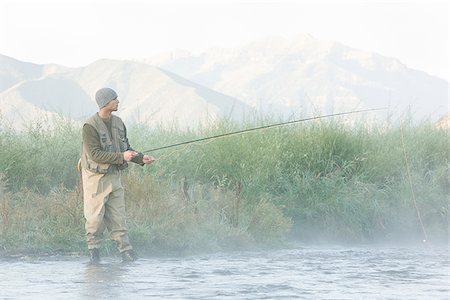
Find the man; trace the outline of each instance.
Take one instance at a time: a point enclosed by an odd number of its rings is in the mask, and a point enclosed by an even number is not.
[[[99,249],[101,245],[104,229],[108,229],[111,239],[115,241],[124,261],[133,261],[137,259],[137,255],[133,250],[129,240],[127,231],[124,192],[121,182],[121,171],[128,166],[127,162],[131,161],[141,165],[154,163],[155,158],[135,151],[130,147],[127,137],[126,127],[120,118],[111,113],[117,111],[119,102],[117,94],[112,88],[102,88],[96,92],[95,98],[100,110],[86,121],[82,130],[83,141],[81,159],[84,205],[85,225],[90,261],[96,263],[100,261]]]

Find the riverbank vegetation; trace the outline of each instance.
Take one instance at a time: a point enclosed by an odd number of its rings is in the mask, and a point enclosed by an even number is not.
[[[357,243],[389,242],[402,240],[440,242],[448,242],[449,185],[449,139],[447,131],[426,123],[415,125],[406,121],[400,124],[351,125],[337,118],[251,132],[150,153],[160,159],[154,165],[143,167],[131,165],[123,174],[130,234],[133,243],[140,253],[175,253],[245,249],[263,246],[277,246],[288,238],[303,242],[334,242]],[[3,253],[26,252],[85,252],[83,206],[76,167],[81,143],[81,130],[78,124],[61,121],[57,129],[49,130],[35,123],[22,133],[4,127],[0,129],[0,249]],[[142,150],[274,122],[267,119],[239,124],[224,120],[214,127],[195,131],[134,126],[128,129],[132,147]],[[105,243],[106,251],[115,251],[112,243]]]

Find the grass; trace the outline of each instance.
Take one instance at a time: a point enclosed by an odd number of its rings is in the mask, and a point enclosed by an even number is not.
[[[151,166],[141,167],[133,165],[124,172],[123,181],[125,187],[131,239],[140,252],[149,253],[209,251],[279,245],[288,237],[303,241],[340,241],[361,243],[413,239],[421,242],[424,228],[431,242],[448,242],[449,180],[449,144],[448,131],[435,128],[431,123],[413,124],[409,123],[368,126],[360,123],[351,127],[338,119],[330,121],[308,122],[238,135],[151,153],[160,160]],[[81,132],[78,125],[62,120],[57,128],[52,130],[32,125],[25,133],[6,128],[0,129],[0,185],[1,232],[0,245],[4,251],[48,251],[79,252],[85,249],[81,195],[77,191],[78,176],[76,170],[81,140]],[[141,150],[270,123],[269,119],[261,119],[256,123],[237,124],[224,120],[215,127],[193,131],[136,126],[129,128],[129,138],[134,148]],[[106,244],[107,251],[114,252],[112,244]],[[418,219],[418,211],[423,219],[423,229]],[[412,190],[407,171],[407,164],[410,170]]]

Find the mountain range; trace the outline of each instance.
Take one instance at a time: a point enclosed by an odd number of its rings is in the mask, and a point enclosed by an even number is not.
[[[249,44],[238,49],[211,49],[203,53],[195,55],[185,51],[176,51],[141,60],[99,60],[83,67],[71,68],[53,64],[41,65],[21,61],[0,54],[0,109],[1,123],[18,129],[39,119],[69,118],[75,120],[82,120],[97,111],[94,95],[97,89],[107,86],[116,90],[119,95],[120,107],[118,113],[126,122],[156,125],[186,127],[213,124],[217,119],[225,117],[239,121],[255,114],[269,114],[288,118],[379,107],[387,107],[386,113],[377,117],[404,117],[406,113],[415,120],[437,120],[449,111],[448,97],[449,85],[447,81],[407,67],[397,59],[370,52],[354,49],[335,42],[320,41],[308,35],[299,35],[296,39],[288,40],[278,37],[271,37]]]
[[[13,128],[22,128],[28,124],[36,122],[43,122],[47,124],[53,120],[64,118],[80,121],[95,113],[98,109],[94,99],[96,90],[106,86],[113,88],[119,95],[120,106],[118,114],[127,122],[134,123],[143,123],[153,126],[174,126],[180,128],[203,126],[213,123],[219,118],[228,117],[241,121],[252,109],[239,100],[199,85],[170,72],[147,64],[130,61],[106,60],[100,60],[81,68],[68,68],[57,66],[38,65],[21,62],[7,56],[0,56],[1,63],[2,89],[0,93],[0,113],[4,123]],[[50,67],[53,72],[49,72]]]
[[[173,72],[202,85],[239,99],[263,112],[278,112],[284,114],[299,114],[328,113],[351,110],[360,108],[389,107],[389,114],[399,116],[408,111],[415,120],[436,119],[449,110],[448,103],[449,83],[444,80],[407,67],[397,59],[383,56],[375,53],[353,49],[336,42],[319,41],[306,33],[292,40],[287,40],[280,37],[270,37],[250,44],[239,49],[212,49],[198,55],[193,55],[186,52],[175,52],[147,60],[151,64]]]

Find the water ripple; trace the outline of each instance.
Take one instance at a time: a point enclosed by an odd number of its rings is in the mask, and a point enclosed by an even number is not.
[[[0,260],[0,299],[42,299],[53,298],[76,299],[133,299],[152,298],[175,299],[387,299],[449,299],[449,249],[430,249],[385,248],[377,249],[332,247],[328,248],[301,247],[303,248],[275,251],[245,252],[224,253],[178,258],[154,258],[142,259],[133,264],[125,265],[111,258],[99,265],[89,265],[86,258],[62,257],[50,260],[31,259],[17,260]]]

